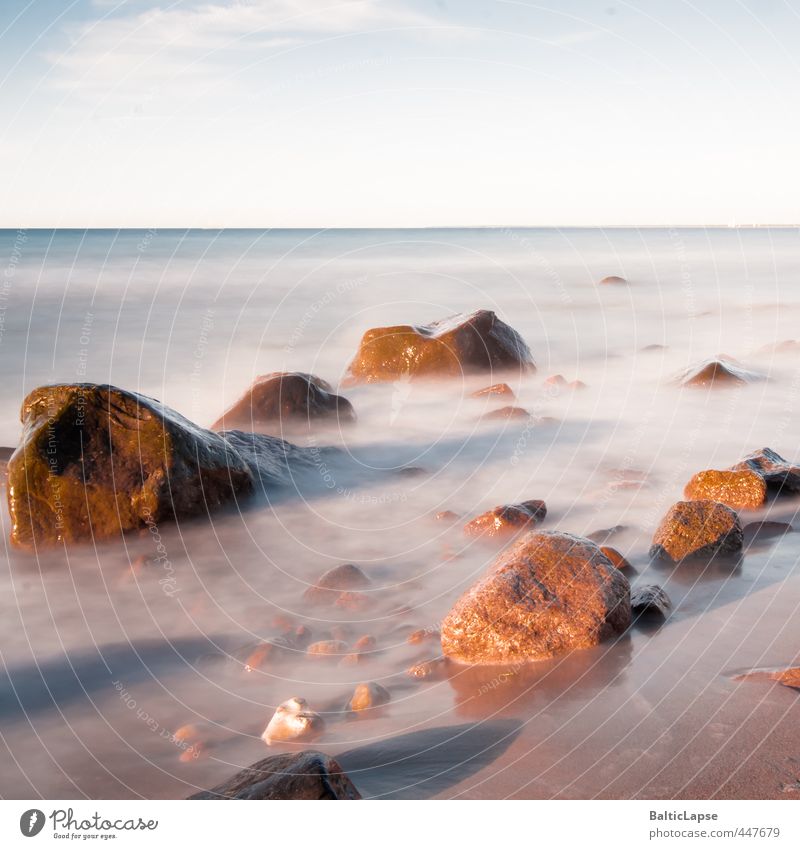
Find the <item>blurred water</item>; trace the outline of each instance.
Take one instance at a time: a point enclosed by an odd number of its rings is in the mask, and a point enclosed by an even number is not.
[[[791,537],[750,553],[735,573],[706,576],[653,574],[645,555],[653,528],[695,470],[727,466],[763,444],[797,460],[798,352],[769,347],[800,335],[800,241],[796,230],[682,229],[267,231],[2,231],[0,301],[0,444],[17,444],[21,398],[39,384],[57,381],[109,382],[156,397],[206,426],[261,373],[299,368],[338,384],[364,330],[380,324],[420,323],[474,308],[492,308],[526,338],[539,368],[537,375],[512,382],[521,407],[555,421],[541,428],[479,420],[498,403],[467,397],[486,381],[360,387],[345,391],[360,416],[355,428],[318,437],[344,447],[356,474],[336,474],[330,490],[213,522],[161,528],[176,593],[164,592],[164,567],[136,562],[154,554],[149,534],[100,547],[31,556],[3,549],[1,648],[11,679],[2,689],[0,727],[18,767],[0,777],[1,795],[182,795],[266,754],[258,737],[276,704],[296,694],[333,713],[322,747],[335,751],[464,720],[464,694],[457,684],[420,685],[401,676],[410,662],[437,654],[435,643],[406,646],[409,631],[438,623],[457,594],[482,572],[496,552],[429,517],[445,508],[467,516],[502,502],[543,497],[549,509],[546,527],[582,533],[621,523],[629,527],[620,542],[645,579],[663,583],[682,603],[664,630],[674,642],[701,613],[790,580],[798,546]],[[370,632],[380,650],[362,669],[297,660],[257,675],[197,665],[198,656],[276,634],[277,613],[307,623],[318,637],[343,622],[348,641]],[[307,610],[301,593],[323,570],[351,560],[371,574],[376,607],[364,614]],[[576,704],[594,704],[596,722],[618,706],[609,695],[621,670],[638,681],[637,658],[665,637],[635,632],[628,645],[592,657],[594,675]],[[687,365],[723,351],[769,379],[716,393],[677,389],[669,379]],[[348,723],[336,712],[360,679],[390,684],[395,699],[382,715],[366,722]],[[178,747],[160,733],[199,718],[213,725],[211,757],[184,765]],[[747,648],[753,663],[774,648],[780,620],[762,621]],[[542,381],[553,372],[587,383],[583,391],[552,392]],[[469,719],[487,720],[498,708],[470,695]],[[723,660],[699,647],[708,664],[697,681],[721,675]],[[597,286],[611,273],[629,279],[627,287]],[[417,478],[390,474],[405,464],[424,469]],[[772,508],[791,520],[792,502]],[[380,793],[395,780],[387,766]]]

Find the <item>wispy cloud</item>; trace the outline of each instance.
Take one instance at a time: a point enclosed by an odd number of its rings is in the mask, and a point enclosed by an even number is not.
[[[383,0],[239,0],[235,2],[198,2],[187,0],[155,6],[138,2],[132,4],[133,10],[106,0],[95,0],[97,18],[70,27],[67,32],[69,44],[62,52],[49,52],[45,57],[52,65],[52,79],[55,87],[94,97],[101,92],[115,92],[119,97],[132,88],[145,89],[182,79],[212,78],[219,66],[232,62],[242,65],[251,62],[253,49],[263,51],[278,50],[324,34],[353,33],[391,27],[424,27],[436,25],[434,20],[400,3]]]

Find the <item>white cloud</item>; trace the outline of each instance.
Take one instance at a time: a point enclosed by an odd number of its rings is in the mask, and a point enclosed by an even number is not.
[[[119,15],[119,4],[112,6],[108,0],[95,1],[100,13],[97,19],[70,28],[67,33],[71,44],[62,52],[45,55],[52,65],[52,80],[55,87],[94,98],[103,92],[119,98],[132,93],[173,84],[179,80],[196,82],[198,78],[214,78],[219,67],[232,61],[242,65],[252,62],[254,50],[265,51],[278,50],[324,34],[354,33],[384,28],[436,26],[436,21],[407,7],[383,0],[239,0],[235,2],[178,2],[145,8],[135,2],[136,11]]]

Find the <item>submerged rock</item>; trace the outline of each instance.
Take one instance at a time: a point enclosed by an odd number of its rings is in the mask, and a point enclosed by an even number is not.
[[[734,680],[774,681],[794,689],[800,689],[800,667],[789,667],[785,668],[776,668],[754,669],[742,674],[736,676]]]
[[[776,452],[769,448],[763,448],[750,454],[731,468],[735,470],[750,470],[761,476],[769,488],[774,490],[795,493],[800,492],[800,466],[792,465]]]
[[[191,795],[190,799],[214,800],[229,799],[270,800],[354,800],[362,798],[359,792],[334,759],[323,753],[312,751],[306,751],[296,754],[282,754],[269,757],[253,764],[214,788]]]
[[[323,573],[313,586],[308,587],[304,594],[305,600],[314,604],[331,606],[335,604],[343,592],[358,590],[368,587],[371,583],[367,575],[357,566],[353,564],[344,564],[333,568]]]
[[[278,742],[286,742],[319,736],[324,730],[325,723],[321,716],[310,709],[306,699],[298,697],[294,697],[279,705],[262,735],[262,740],[268,745]]]
[[[470,397],[478,399],[483,398],[488,396],[505,398],[509,400],[514,400],[516,396],[510,386],[506,383],[497,383],[471,393]]]
[[[523,408],[512,406],[504,406],[504,407],[491,411],[480,417],[484,420],[500,420],[531,419],[530,413]]]
[[[460,314],[422,326],[404,325],[371,329],[363,335],[357,354],[349,366],[347,382],[353,384],[396,380],[402,378],[439,377],[459,377],[465,374],[511,370],[519,372],[534,372],[535,366],[530,351],[519,334],[490,311],[481,310],[468,314]]]
[[[276,424],[311,424],[316,420],[335,420],[341,423],[353,423],[356,417],[352,404],[344,397],[334,394],[331,385],[314,375],[297,372],[276,372],[258,377],[244,395],[212,425],[212,430],[236,429],[257,431]]]
[[[468,536],[503,537],[511,536],[525,529],[531,529],[544,520],[547,512],[545,502],[540,500],[530,500],[517,504],[497,506],[473,519],[464,526],[464,531]]]
[[[622,570],[632,570],[632,567],[629,561],[615,548],[608,546],[600,546],[600,550],[607,558],[615,568]]]
[[[705,388],[748,384],[764,379],[764,375],[745,369],[735,361],[722,357],[706,360],[685,370],[675,378],[675,382],[681,386]]]
[[[650,551],[650,557],[670,560],[676,562],[692,557],[705,557],[735,554],[741,550],[743,541],[742,528],[736,513],[722,503],[707,501],[684,501],[675,503],[666,514],[655,533]]]
[[[358,684],[347,706],[349,710],[358,712],[384,705],[390,702],[391,698],[389,691],[381,685],[373,682]]]
[[[306,651],[307,656],[314,659],[335,658],[341,658],[349,654],[350,650],[346,642],[334,638],[329,640],[320,640],[309,645]]]
[[[425,680],[438,680],[443,678],[447,675],[448,667],[448,662],[446,657],[438,657],[428,660],[422,661],[413,665],[406,670],[406,675],[414,679]]]
[[[766,481],[760,475],[750,469],[720,471],[714,470],[701,471],[693,476],[684,489],[684,497],[688,500],[709,500],[722,503],[734,509],[756,509],[765,503],[767,491]]]
[[[23,434],[21,442],[8,463],[8,497],[12,523],[11,540],[23,546],[95,540],[156,524],[166,519],[200,515],[254,494],[256,472],[264,475],[264,483],[284,475],[279,456],[245,457],[233,439],[198,427],[156,400],[108,385],[64,384],[38,388],[28,395],[22,405]]]
[[[587,648],[624,631],[631,622],[630,591],[628,581],[590,540],[559,532],[535,532],[526,535],[499,556],[485,576],[459,599],[441,624],[441,638],[444,655],[463,663],[508,663],[545,659],[573,649]]]
[[[628,281],[623,277],[614,275],[610,275],[601,279],[599,282],[600,285],[625,285]]]
[[[743,531],[743,537],[745,542],[760,541],[771,539],[793,532],[794,529],[790,523],[775,521],[763,521],[759,522],[753,522],[744,526]]]
[[[665,618],[671,608],[671,602],[665,591],[659,585],[644,585],[633,589],[631,593],[631,608],[633,613],[640,617],[656,615]]]

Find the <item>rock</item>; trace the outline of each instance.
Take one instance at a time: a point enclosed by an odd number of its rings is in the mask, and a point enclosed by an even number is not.
[[[100,540],[131,530],[147,528],[152,532],[164,520],[206,515],[223,506],[236,504],[253,495],[258,487],[279,486],[290,482],[294,473],[302,468],[313,469],[314,454],[273,437],[233,432],[218,434],[198,427],[158,401],[108,385],[62,384],[35,389],[22,404],[23,439],[8,463],[8,497],[12,523],[11,540],[22,547]]]
[[[666,618],[672,605],[670,600],[665,591],[659,585],[645,585],[632,589],[631,594],[631,611],[639,617],[647,615],[654,615]]]
[[[309,645],[306,651],[307,656],[311,658],[320,658],[341,657],[349,654],[349,646],[344,641],[332,639],[333,640],[324,640],[318,641]]]
[[[366,651],[371,651],[375,649],[377,645],[377,640],[373,635],[365,634],[358,638],[353,645],[354,650],[359,652]]]
[[[643,352],[660,351],[668,350],[668,346],[662,344],[654,343],[645,346],[641,349]]]
[[[356,711],[362,711],[366,710],[387,704],[391,699],[389,691],[379,684],[372,682],[357,684],[353,694],[347,706],[349,710]]]
[[[621,525],[617,525],[612,527],[598,530],[588,534],[586,538],[599,544],[604,543],[610,538],[618,535],[628,530],[627,526]]]
[[[354,612],[362,612],[371,608],[374,604],[373,598],[366,594],[361,592],[351,591],[341,592],[335,602],[335,606],[343,610]]]
[[[483,398],[488,396],[505,398],[509,400],[514,400],[516,396],[510,386],[506,383],[497,383],[471,393],[470,397],[477,399]]]
[[[514,406],[507,406],[491,411],[481,416],[481,420],[505,420],[530,419],[531,417],[529,412],[522,408]]]
[[[770,489],[794,493],[800,492],[800,467],[791,464],[770,448],[763,448],[750,454],[731,468],[735,470],[752,470],[762,477]]]
[[[344,564],[324,572],[313,586],[308,587],[304,594],[305,600],[316,605],[334,605],[342,592],[361,589],[369,586],[371,582],[367,575],[357,566],[352,564]]]
[[[725,505],[711,501],[682,501],[673,505],[662,520],[653,538],[650,554],[651,558],[668,559],[675,562],[692,557],[706,557],[735,554],[741,550],[743,539],[741,524],[735,512]]]
[[[422,680],[439,680],[446,676],[448,669],[448,665],[447,658],[441,657],[420,662],[407,669],[406,673],[409,677]]]
[[[734,680],[775,681],[785,686],[796,689],[800,689],[800,667],[790,667],[786,668],[779,668],[755,669],[736,676]]]
[[[450,510],[443,510],[445,511],[440,511],[434,514],[433,518],[438,521],[442,521],[453,522],[458,520],[461,518],[460,514],[454,512]]]
[[[360,665],[366,662],[368,659],[367,653],[360,651],[354,651],[344,656],[340,661],[339,666],[344,667],[350,667]]]
[[[280,705],[273,716],[262,735],[262,739],[268,745],[278,742],[287,742],[302,739],[306,739],[319,736],[324,730],[325,723],[321,716],[310,709],[305,698],[293,697]]]
[[[573,380],[567,384],[567,387],[573,390],[582,390],[587,388],[587,384],[580,380]]]
[[[340,423],[353,423],[356,419],[355,410],[346,398],[334,394],[331,386],[325,381],[313,375],[298,372],[288,373],[277,372],[258,377],[244,395],[212,425],[211,430],[239,429],[260,431],[273,425],[299,423],[310,425],[316,420],[334,420]]]
[[[438,627],[433,626],[416,630],[409,634],[406,640],[407,644],[416,645],[431,640],[440,640],[440,631]]]
[[[335,760],[326,754],[309,750],[294,754],[282,754],[266,758],[241,771],[228,780],[210,790],[191,795],[190,799],[216,800],[225,799],[273,800],[354,800],[362,798],[357,789]]]
[[[498,506],[480,515],[469,522],[464,527],[464,531],[468,536],[503,537],[511,536],[523,530],[530,530],[545,519],[547,510],[544,501],[532,500],[523,503]]]
[[[762,521],[760,522],[753,522],[744,526],[743,531],[743,537],[745,542],[759,541],[770,539],[790,533],[794,530],[791,524],[783,522],[773,521]]]
[[[542,382],[544,386],[561,388],[566,386],[567,382],[563,375],[559,374],[555,374],[548,377]]]
[[[232,656],[243,665],[245,672],[250,672],[293,658],[300,649],[295,643],[292,637],[284,636],[277,636],[270,639],[249,644],[235,651]]]
[[[423,326],[404,325],[371,329],[364,334],[357,353],[349,367],[347,381],[349,385],[374,382],[391,381],[401,378],[442,377],[460,377],[465,374],[510,370],[525,373],[535,371],[535,365],[528,347],[518,333],[502,321],[492,311],[480,310],[470,314],[460,314]]]
[[[459,662],[480,664],[524,662],[549,658],[566,651],[593,646],[605,639],[624,632],[631,620],[629,582],[590,540],[559,532],[535,532],[527,534],[499,555],[485,576],[459,599],[441,624],[441,638],[444,655]]]
[[[709,500],[719,502],[735,509],[756,509],[765,503],[767,491],[766,482],[759,474],[748,468],[736,471],[729,470],[723,471],[711,470],[701,471],[694,475],[684,488],[684,497],[688,500]]]
[[[607,546],[600,546],[600,550],[607,558],[614,567],[620,570],[632,570],[632,567],[628,560],[615,548]]]
[[[676,377],[674,382],[682,386],[704,388],[747,384],[764,379],[763,375],[743,368],[738,363],[723,357],[709,359],[687,369]]]
[[[602,278],[599,282],[600,285],[624,285],[628,282],[625,278],[618,276],[612,275]]]

